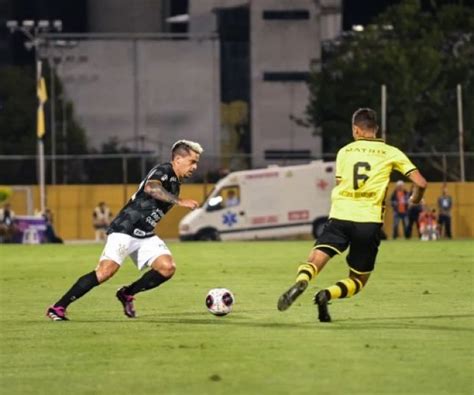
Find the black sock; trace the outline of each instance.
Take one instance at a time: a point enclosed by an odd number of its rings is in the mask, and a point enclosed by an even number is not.
[[[131,295],[157,287],[168,280],[172,277],[165,277],[155,270],[152,269],[147,272],[140,278],[125,289],[126,294]]]
[[[55,307],[60,306],[66,308],[69,304],[78,299],[88,292],[93,288],[99,284],[95,271],[93,271],[79,278],[76,282],[66,294],[54,305]]]

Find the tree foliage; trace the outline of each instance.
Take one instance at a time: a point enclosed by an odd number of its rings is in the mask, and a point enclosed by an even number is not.
[[[35,86],[35,74],[33,69],[29,67],[9,67],[0,68],[0,154],[15,155],[36,154],[36,116],[37,102]],[[66,100],[59,80],[56,76],[56,98],[51,98],[49,75],[47,67],[45,71],[46,83],[49,97],[45,107],[46,125],[45,144],[45,154],[51,153],[51,128],[50,109],[51,101],[55,99],[57,132],[56,153],[61,154],[65,153],[74,154],[87,152],[86,134],[74,118],[72,103]],[[62,122],[65,122],[65,136],[62,135]]]
[[[351,140],[350,118],[355,109],[362,107],[372,107],[380,113],[381,101],[381,85],[385,84],[387,88],[387,141],[409,152],[424,151],[457,151],[457,121],[456,86],[461,83],[463,91],[465,137],[466,149],[474,150],[472,131],[474,124],[474,27],[474,13],[472,8],[455,5],[441,5],[434,3],[428,11],[417,0],[405,0],[400,4],[389,8],[362,32],[348,32],[326,46],[322,64],[313,68],[309,82],[310,100],[306,112],[306,120],[314,129],[315,134],[322,134],[325,152],[333,152]]]

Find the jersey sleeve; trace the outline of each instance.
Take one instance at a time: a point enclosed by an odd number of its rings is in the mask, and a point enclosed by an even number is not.
[[[401,173],[406,176],[418,169],[416,167],[404,153],[398,149],[394,149],[393,166],[393,168]]]
[[[155,171],[151,174],[148,180],[157,180],[161,182],[162,183],[166,182],[169,178],[169,170],[166,166],[162,165],[156,167]]]

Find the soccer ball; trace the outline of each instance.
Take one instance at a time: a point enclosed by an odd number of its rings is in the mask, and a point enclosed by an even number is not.
[[[214,288],[209,291],[206,297],[205,302],[206,306],[211,313],[217,316],[224,316],[230,313],[232,309],[235,299],[231,291],[227,289],[223,288]]]

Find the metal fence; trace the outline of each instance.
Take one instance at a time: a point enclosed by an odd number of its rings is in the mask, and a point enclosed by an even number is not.
[[[144,178],[150,168],[158,163],[170,160],[154,153],[119,154],[56,155],[54,167],[52,156],[45,156],[46,172],[46,184],[54,184],[53,179],[58,184],[109,184],[138,183]],[[440,153],[408,153],[408,155],[426,178],[431,181],[460,181],[460,159],[458,153],[448,152]],[[37,155],[0,155],[0,185],[29,185],[37,183]],[[215,182],[230,171],[242,170],[253,168],[250,156],[244,155],[235,155],[231,157],[213,156],[206,154],[202,158],[197,172],[190,181],[195,182]],[[274,164],[282,166],[300,164],[319,159],[330,161],[335,160],[335,154],[325,154],[320,157],[304,158],[306,159],[282,156],[267,161],[267,165]],[[466,181],[474,181],[474,152],[465,152],[465,167]],[[221,165],[227,163],[231,166]]]

